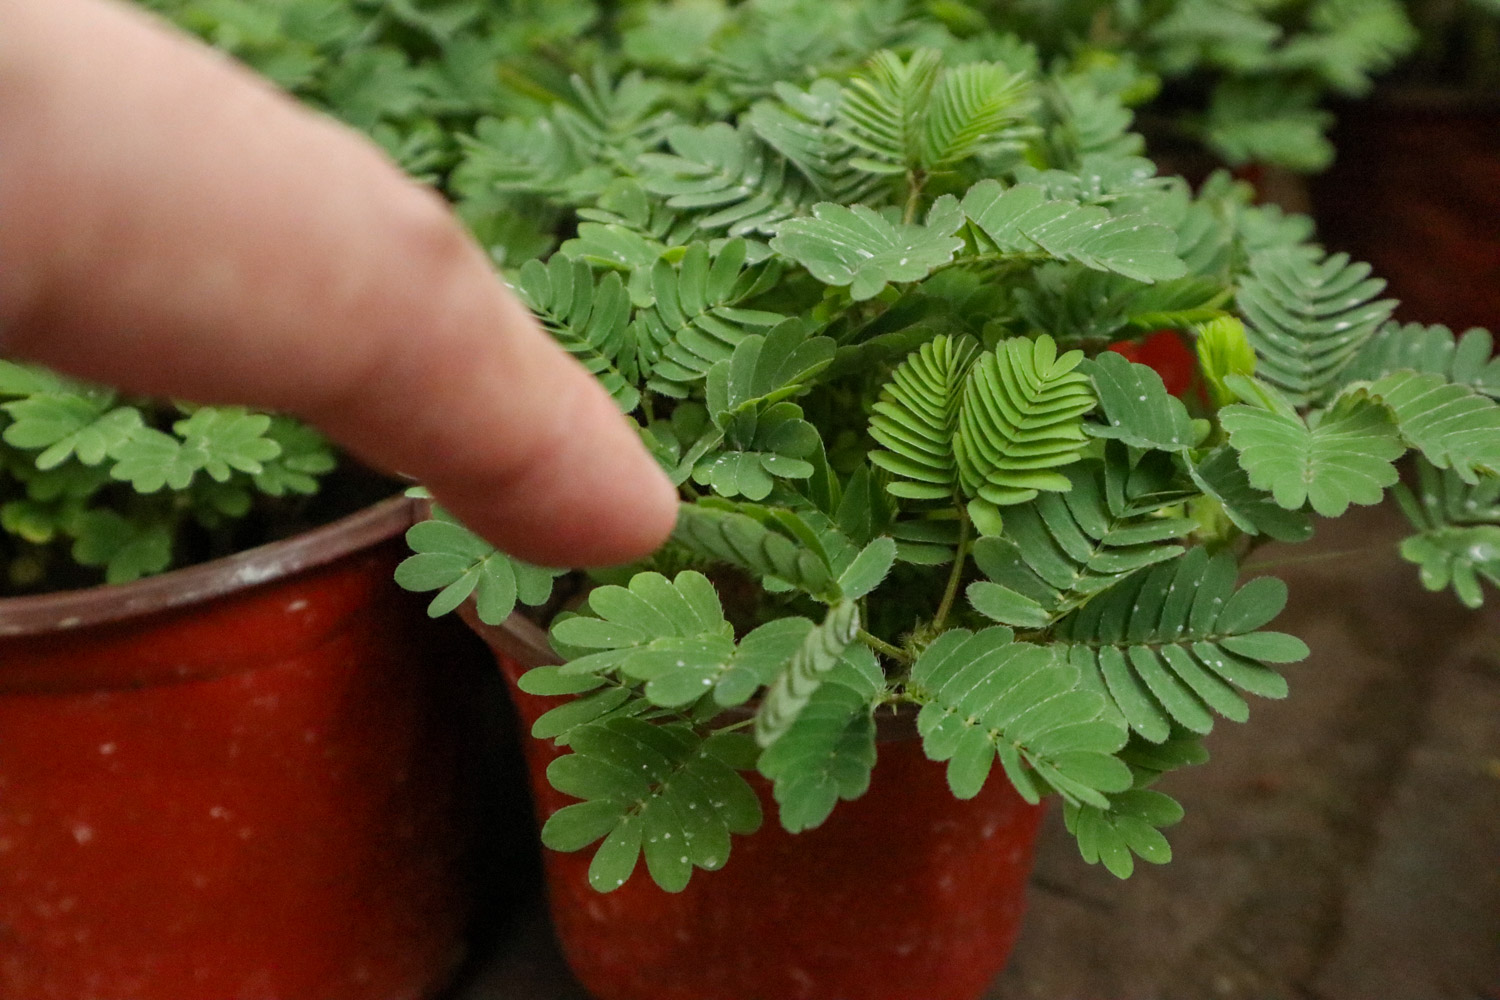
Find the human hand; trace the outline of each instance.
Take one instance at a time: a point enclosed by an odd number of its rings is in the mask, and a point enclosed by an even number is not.
[[[433,193],[412,183],[356,133],[299,106],[229,60],[110,0],[0,0],[0,349],[76,375],[143,393],[269,408],[304,416],[365,461],[417,477],[469,527],[520,558],[548,566],[623,562],[659,545],[675,517],[674,491],[602,388],[539,329]]]

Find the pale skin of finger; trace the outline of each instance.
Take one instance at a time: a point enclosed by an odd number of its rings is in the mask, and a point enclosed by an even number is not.
[[[434,194],[413,184],[357,134],[300,107],[231,62],[113,0],[0,0],[0,350],[137,392],[276,409],[305,417],[370,464],[416,477],[471,528],[520,558],[547,565],[595,565],[628,561],[659,545],[676,516],[674,491],[602,388],[537,327]]]

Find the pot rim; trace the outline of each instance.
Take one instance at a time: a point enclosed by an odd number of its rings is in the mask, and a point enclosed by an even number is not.
[[[399,535],[421,518],[417,501],[398,494],[348,516],[297,535],[217,559],[124,584],[107,584],[60,592],[0,599],[0,636],[27,636],[109,623],[191,605],[276,581],[301,571],[326,565],[344,556]]]

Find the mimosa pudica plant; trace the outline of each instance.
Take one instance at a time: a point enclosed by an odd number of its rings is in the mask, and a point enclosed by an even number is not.
[[[1288,597],[1274,576],[1239,579],[1242,558],[1265,540],[1304,541],[1315,522],[1396,492],[1418,530],[1402,549],[1432,589],[1450,586],[1471,606],[1500,569],[1500,377],[1486,332],[1397,325],[1370,268],[1314,244],[1308,220],[1252,204],[1248,190],[1219,175],[1197,192],[1155,171],[1111,78],[1086,64],[1042,60],[1025,40],[993,31],[956,36],[939,17],[875,18],[887,5],[748,4],[704,18],[711,60],[673,66],[651,33],[685,30],[646,13],[641,34],[537,112],[481,121],[462,140],[449,191],[533,219],[532,260],[499,243],[490,248],[538,319],[602,382],[683,494],[672,542],[645,563],[593,575],[585,601],[550,626],[562,664],[535,667],[520,682],[532,694],[571,697],[532,731],[569,751],[548,768],[553,786],[579,800],[548,819],[542,838],[554,850],[592,850],[591,884],[609,892],[643,866],[668,891],[729,860],[733,839],[766,823],[746,773],[770,781],[780,823],[793,832],[812,828],[868,786],[878,713],[905,711],[957,797],[1006,779],[1030,802],[1055,794],[1084,857],[1126,877],[1137,859],[1165,862],[1179,804],[1152,786],[1163,773],[1205,760],[1202,740],[1220,720],[1246,721],[1252,697],[1281,698],[1304,644],[1268,627]],[[442,614],[472,597],[481,619],[497,625],[521,604],[545,604],[561,571],[523,565],[489,547],[441,512],[409,533],[414,552],[397,575]],[[1163,329],[1176,330],[1197,356],[1196,387],[1177,399],[1154,371],[1107,348]],[[781,58],[783,32],[818,50],[819,61]],[[846,33],[809,31],[813,17],[837,21]],[[1402,455],[1417,468],[1411,489],[1399,484]]]

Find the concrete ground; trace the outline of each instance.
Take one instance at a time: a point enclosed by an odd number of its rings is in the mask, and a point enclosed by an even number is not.
[[[1184,823],[1169,832],[1176,857],[1167,867],[1142,866],[1127,883],[1082,863],[1055,810],[1044,829],[1032,882],[1029,917],[1012,961],[984,1000],[1500,1000],[1500,595],[1479,613],[1465,612],[1450,595],[1426,594],[1394,550],[1405,523],[1383,508],[1353,512],[1304,547],[1262,549],[1253,562],[1291,560],[1277,569],[1293,590],[1289,609],[1275,625],[1307,640],[1314,656],[1290,670],[1292,696],[1282,703],[1256,702],[1248,726],[1221,723],[1209,741],[1213,762],[1164,784],[1188,809]],[[557,957],[539,898],[533,897],[497,936],[453,1000],[588,1000]]]

